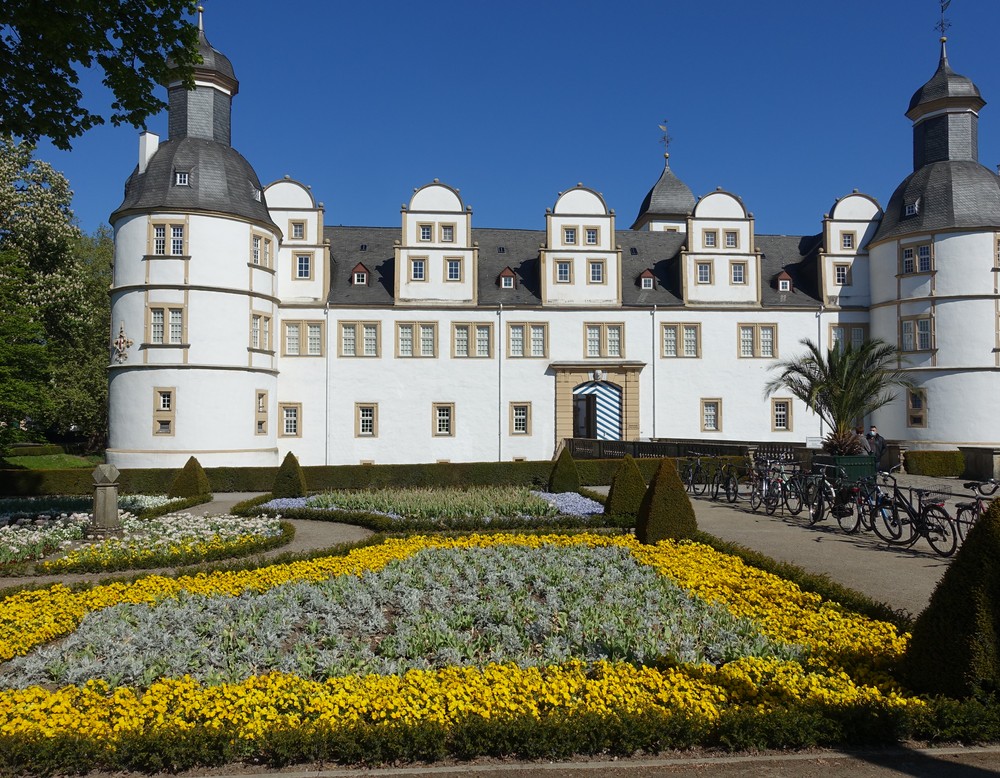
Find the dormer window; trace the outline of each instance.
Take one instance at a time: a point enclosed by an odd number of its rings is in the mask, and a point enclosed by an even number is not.
[[[261,202],[262,198],[262,194],[260,188],[252,187],[252,193],[253,199],[257,202]]]
[[[854,250],[856,239],[856,233],[852,232],[841,232],[841,246],[843,250]]]
[[[175,171],[175,178],[174,182],[176,186],[189,186],[189,173],[185,171]]]
[[[433,230],[433,225],[429,224],[421,224],[419,227],[419,240],[422,242],[428,242],[432,240]]]
[[[630,247],[630,255],[633,256],[637,256],[639,252],[637,248],[635,247]]]
[[[501,279],[501,288],[508,289],[514,289],[514,278],[511,276],[503,276]]]
[[[455,229],[453,225],[441,225],[441,242],[454,242],[454,229]]]
[[[498,254],[502,254],[506,253],[506,249],[505,246],[498,246],[497,248],[497,252]]]
[[[653,290],[653,277],[642,277],[641,280],[641,288],[644,290]]]
[[[791,282],[787,279],[780,279],[778,283],[778,288],[780,292],[789,292],[791,287]]]
[[[577,241],[577,229],[572,227],[564,228],[564,232],[563,245],[575,245]]]
[[[908,217],[914,216],[918,214],[920,209],[920,198],[912,202],[905,204],[904,209],[904,215]]]
[[[367,285],[367,273],[362,271],[358,271],[353,274],[353,284],[356,286],[363,286]]]

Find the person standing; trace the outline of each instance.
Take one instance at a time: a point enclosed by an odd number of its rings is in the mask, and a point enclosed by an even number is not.
[[[855,436],[859,443],[861,449],[858,453],[861,455],[871,455],[871,447],[868,440],[865,436],[863,426],[858,425],[855,430]]]
[[[877,426],[873,424],[870,428],[867,439],[871,452],[875,459],[877,468],[887,447],[885,439],[878,432]]]

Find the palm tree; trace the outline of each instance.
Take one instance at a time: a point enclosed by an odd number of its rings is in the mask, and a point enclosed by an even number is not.
[[[900,355],[895,346],[878,339],[864,342],[856,348],[851,344],[822,353],[817,345],[807,338],[800,342],[808,349],[804,355],[777,363],[772,369],[781,372],[765,386],[765,396],[770,396],[782,388],[807,404],[831,429],[824,442],[824,447],[830,454],[857,454],[863,449],[854,432],[855,426],[863,417],[891,402],[895,397],[892,387],[912,387],[911,383],[900,366]]]

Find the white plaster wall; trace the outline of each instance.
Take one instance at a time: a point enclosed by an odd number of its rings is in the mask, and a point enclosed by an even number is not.
[[[881,211],[877,203],[868,196],[858,193],[854,193],[843,197],[836,202],[830,214],[831,219],[862,222],[867,226]]]
[[[606,215],[608,211],[602,197],[595,192],[584,187],[577,187],[561,193],[553,208],[553,214],[588,215]]]
[[[223,371],[206,369],[146,368],[131,366],[112,369],[109,387],[109,413],[110,429],[108,461],[120,468],[183,466],[189,456],[196,456],[203,466],[272,466],[278,464],[273,434],[259,436],[255,434],[255,403],[257,389],[268,390],[273,399],[276,382],[273,375],[243,371]],[[153,434],[154,387],[174,387],[175,431],[173,436],[157,436]]]
[[[620,289],[621,277],[617,253],[596,251],[585,252],[547,252],[541,265],[546,276],[545,287],[546,291],[544,303],[551,304],[609,305],[617,303],[620,297]],[[589,270],[588,263],[589,259],[603,259],[605,264],[605,284],[589,284]],[[572,263],[572,283],[555,283],[557,262],[568,261]]]
[[[870,298],[872,305],[897,300],[898,244],[894,240],[869,248],[869,278]],[[872,315],[875,316],[875,308]]]
[[[676,231],[682,233],[686,233],[687,229],[687,220],[655,220],[649,222],[643,229],[650,231]]]
[[[733,252],[687,254],[684,258],[684,271],[686,279],[686,297],[690,302],[701,303],[732,303],[736,302],[748,304],[756,303],[758,294],[757,261],[756,255]],[[741,261],[745,263],[748,283],[741,285],[731,284],[730,261]],[[709,284],[698,284],[697,279],[697,264],[711,261],[713,268],[713,282]]]
[[[935,306],[934,334],[937,351],[937,365],[943,367],[994,367],[996,363],[995,350],[997,346],[997,305],[994,299],[954,299],[939,300]]]
[[[697,203],[694,210],[694,218],[699,219],[747,219],[747,213],[741,202],[732,194],[720,191],[716,191],[703,196]]]
[[[459,304],[472,302],[475,297],[475,269],[473,259],[473,249],[453,248],[443,249],[433,248],[421,249],[415,248],[401,249],[397,271],[399,275],[399,302]],[[459,282],[446,281],[446,258],[461,258],[463,262],[463,280]],[[413,281],[409,280],[411,258],[425,258],[425,281]]]
[[[979,233],[944,233],[937,237],[934,247],[935,285],[935,294],[939,296],[960,295],[977,295],[993,293],[997,282],[995,254],[995,233],[991,231]]]
[[[302,211],[306,211],[316,207],[315,200],[310,189],[300,182],[290,179],[282,179],[267,185],[264,190],[266,202],[270,209],[296,209]],[[279,227],[283,226],[275,220]]]
[[[824,287],[828,297],[837,297],[840,306],[862,306],[867,307],[870,303],[870,284],[869,259],[867,255],[840,254],[832,256],[824,256],[822,267],[824,275]],[[850,264],[849,276],[851,283],[846,285],[837,285],[836,280],[836,267],[840,264]]]
[[[410,200],[409,209],[410,213],[421,212],[453,212],[461,214],[464,208],[460,195],[449,186],[435,182],[425,186],[416,191]]]

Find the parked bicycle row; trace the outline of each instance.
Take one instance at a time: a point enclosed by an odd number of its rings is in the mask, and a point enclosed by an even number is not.
[[[746,501],[754,512],[762,508],[770,515],[779,510],[797,516],[802,514],[810,526],[832,517],[848,535],[869,530],[890,546],[908,548],[924,538],[935,552],[944,557],[951,556],[979,517],[985,512],[1000,483],[997,479],[965,482],[964,487],[972,492],[972,499],[949,507],[944,494],[925,489],[900,487],[894,473],[899,467],[859,479],[849,479],[843,469],[834,465],[814,464],[809,472],[791,458],[764,458],[739,464],[728,458],[689,452],[689,460],[682,470],[682,479],[691,494],[735,502]]]

